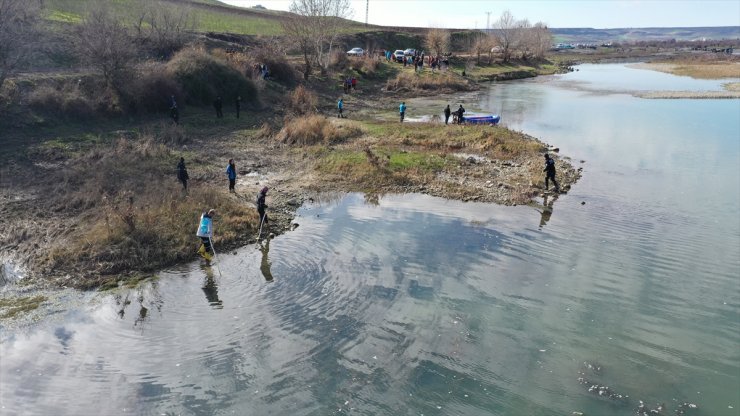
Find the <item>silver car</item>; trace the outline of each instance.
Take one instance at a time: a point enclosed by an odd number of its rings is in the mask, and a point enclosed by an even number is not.
[[[350,56],[364,56],[364,51],[362,48],[356,47],[348,51],[347,50],[347,55]]]

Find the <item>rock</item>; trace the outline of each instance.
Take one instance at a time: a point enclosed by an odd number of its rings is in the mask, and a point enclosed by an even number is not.
[[[270,233],[269,236],[270,240],[271,239],[275,237],[275,234],[274,233]]]
[[[471,164],[475,164],[477,163],[475,158],[471,156],[467,158],[466,161]]]
[[[580,163],[584,163],[587,161],[584,160],[580,160]]]
[[[587,202],[583,201],[582,200],[581,205],[585,205],[586,203]]]
[[[291,230],[294,230],[299,227],[299,224],[298,223],[294,223],[292,224],[291,225]]]
[[[291,206],[296,207],[300,206],[300,201],[299,201],[296,199],[292,199],[288,201],[287,200],[287,205]]]

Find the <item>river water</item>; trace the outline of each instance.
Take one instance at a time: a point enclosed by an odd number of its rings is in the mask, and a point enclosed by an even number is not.
[[[547,212],[530,206],[506,207],[443,200],[422,195],[386,196],[372,202],[355,193],[306,205],[298,211],[298,228],[261,247],[249,246],[231,253],[220,253],[219,269],[194,263],[161,273],[158,278],[135,289],[97,296],[58,310],[38,323],[20,329],[4,327],[0,347],[0,414],[73,414],[402,415],[633,415],[641,399],[651,408],[664,402],[670,415],[683,403],[696,404],[686,414],[739,415],[740,407],[740,100],[646,100],[630,95],[648,84],[676,90],[721,88],[717,82],[692,80],[618,65],[584,65],[571,74],[493,85],[481,94],[463,97],[467,109],[502,113],[504,124],[548,141],[584,169],[583,178]],[[594,385],[610,387],[604,395],[587,391]]]

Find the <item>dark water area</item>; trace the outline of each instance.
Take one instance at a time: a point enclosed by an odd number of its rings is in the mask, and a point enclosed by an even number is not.
[[[306,205],[297,212],[298,228],[265,244],[220,254],[219,269],[195,263],[160,273],[158,278],[137,288],[85,298],[26,328],[0,327],[0,414],[11,414],[400,415],[633,415],[642,399],[651,409],[664,402],[670,415],[684,403],[696,404],[686,415],[739,415],[740,405],[740,100],[646,100],[630,96],[632,70],[615,65],[610,76],[624,78],[624,90],[606,91],[592,81],[605,66],[586,66],[570,74],[520,82],[493,84],[483,94],[465,97],[467,107],[503,114],[503,123],[557,146],[585,171],[582,179],[548,211],[532,207],[508,207],[451,201],[420,195],[387,195],[373,202],[356,193]]]

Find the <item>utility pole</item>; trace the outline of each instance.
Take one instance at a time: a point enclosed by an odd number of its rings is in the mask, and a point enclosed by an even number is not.
[[[367,27],[368,25],[369,7],[369,0],[366,0],[366,16],[365,23]]]
[[[487,16],[486,27],[486,34],[489,34],[490,32],[490,18],[491,12],[489,11],[490,12],[486,12]]]

